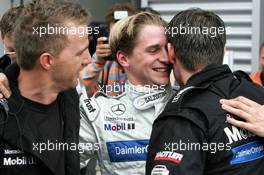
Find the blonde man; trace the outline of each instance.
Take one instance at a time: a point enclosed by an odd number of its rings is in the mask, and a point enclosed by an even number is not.
[[[107,97],[100,93],[98,97],[88,98],[84,88],[80,98],[81,108],[81,113],[80,144],[86,144],[89,142],[93,143],[95,151],[86,147],[81,155],[81,167],[85,166],[88,161],[96,152],[102,169],[102,174],[117,174],[122,175],[126,174],[141,175],[145,174],[145,164],[149,138],[153,122],[162,110],[172,94],[172,90],[169,84],[170,65],[168,59],[166,48],[167,41],[165,36],[164,23],[160,16],[149,13],[140,13],[121,20],[114,25],[110,35],[110,45],[112,53],[116,56],[118,62],[123,68],[127,76],[128,80],[125,85],[125,92],[117,97]]]
[[[71,29],[86,28],[88,17],[87,12],[80,5],[66,2],[53,2],[55,3],[35,4],[30,4],[25,7],[16,27],[14,32],[15,46],[18,65],[14,64],[10,66],[6,72],[10,85],[12,95],[6,100],[1,99],[0,104],[0,155],[1,159],[0,166],[0,170],[1,174],[23,175],[78,175],[80,171],[79,166],[79,152],[78,148],[79,130],[79,103],[78,95],[75,88],[77,84],[80,70],[90,62],[91,58],[87,49],[89,43],[87,34],[81,37],[78,33],[68,33],[67,30],[62,33],[56,33],[50,34],[49,28],[61,27],[65,29]]]

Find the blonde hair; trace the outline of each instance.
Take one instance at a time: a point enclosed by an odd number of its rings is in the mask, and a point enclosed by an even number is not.
[[[120,50],[127,54],[131,54],[135,46],[136,41],[139,33],[142,28],[147,25],[153,25],[165,27],[165,23],[161,16],[152,13],[146,12],[143,12],[136,14],[123,19],[117,22],[113,27],[110,33],[110,35],[109,39],[111,51],[114,58],[116,57],[116,53]]]
[[[87,24],[88,20],[88,14],[86,10],[80,5],[76,3],[63,1],[50,1],[46,3],[41,3],[45,1],[43,0],[38,2],[29,4],[25,6],[14,31],[14,38],[15,48],[17,55],[17,62],[22,68],[26,70],[30,70],[34,67],[36,62],[40,55],[44,52],[48,52],[57,55],[67,46],[68,42],[68,38],[66,34],[49,34],[46,32],[41,38],[38,34],[34,34],[33,28],[34,29],[41,27],[46,28],[50,26],[55,28],[57,25],[61,27],[66,27],[66,22],[70,21],[79,24]]]

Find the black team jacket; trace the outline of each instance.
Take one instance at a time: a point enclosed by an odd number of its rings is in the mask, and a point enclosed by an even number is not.
[[[210,65],[200,72],[194,75],[188,80],[186,85],[169,101],[165,109],[158,118],[154,122],[148,152],[146,171],[147,175],[153,174],[182,175],[262,175],[264,171],[264,144],[263,139],[246,130],[231,125],[225,122],[227,115],[231,115],[222,109],[219,100],[223,98],[227,99],[234,98],[238,96],[244,96],[257,102],[263,104],[264,102],[264,89],[254,84],[248,80],[248,76],[241,73],[237,74],[232,73],[227,65]]]
[[[52,134],[52,129],[50,129],[40,131],[34,120],[29,119],[25,120],[20,114],[21,110],[25,107],[21,96],[18,89],[17,78],[19,74],[19,68],[15,63],[6,69],[6,74],[9,80],[10,87],[13,95],[6,101],[2,99],[0,107],[0,174],[9,175],[19,175],[25,174],[30,175],[36,174],[35,172],[30,171],[30,166],[34,165],[37,161],[37,170],[37,174],[60,175],[79,175],[80,170],[78,145],[79,141],[80,113],[79,115],[79,98],[75,89],[68,90],[60,93],[57,98],[57,102],[62,125],[61,132],[61,139],[57,142],[63,142],[72,148],[56,152],[45,150],[40,153],[40,151],[35,149],[33,143],[47,143],[47,140],[43,140],[39,135],[39,133],[47,132]],[[21,151],[14,151],[16,149]],[[7,151],[12,149],[13,151]],[[22,167],[21,165],[27,165]]]

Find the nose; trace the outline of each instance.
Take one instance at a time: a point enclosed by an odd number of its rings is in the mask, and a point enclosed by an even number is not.
[[[84,52],[83,55],[82,63],[83,67],[84,67],[91,63],[91,59],[92,61],[91,56],[89,50],[87,49],[88,50]]]

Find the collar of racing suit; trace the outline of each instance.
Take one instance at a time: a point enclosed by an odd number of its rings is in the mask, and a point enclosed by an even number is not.
[[[131,84],[128,80],[125,85],[125,91],[129,98],[132,100],[134,107],[140,110],[144,110],[157,105],[159,104],[162,105],[167,102],[172,95],[173,91],[171,86],[169,85],[165,85],[157,86],[159,85],[153,86],[142,86],[136,85],[138,86]]]
[[[137,86],[133,85],[127,81],[125,84],[125,92],[124,92],[120,95],[116,97],[109,97],[103,93],[102,92],[98,92],[97,96],[94,95],[94,96],[90,98],[87,96],[85,87],[83,86],[81,82],[80,81],[77,87],[77,92],[79,93],[81,106],[80,111],[81,109],[81,116],[83,112],[84,113],[88,115],[84,115],[88,120],[92,122],[96,120],[98,116],[98,114],[100,110],[100,105],[97,100],[95,100],[101,93],[106,99],[111,98],[118,99],[122,97],[127,96],[126,98],[130,99],[134,108],[141,111],[149,109],[153,107],[154,107],[155,111],[156,112],[152,114],[154,115],[158,115],[164,109],[165,105],[169,100],[172,97],[173,93],[172,87],[170,85],[166,86],[162,86],[159,90],[157,85],[155,89],[150,87]],[[93,108],[92,112],[88,108],[90,107],[93,106]],[[86,103],[90,103],[87,107]]]

